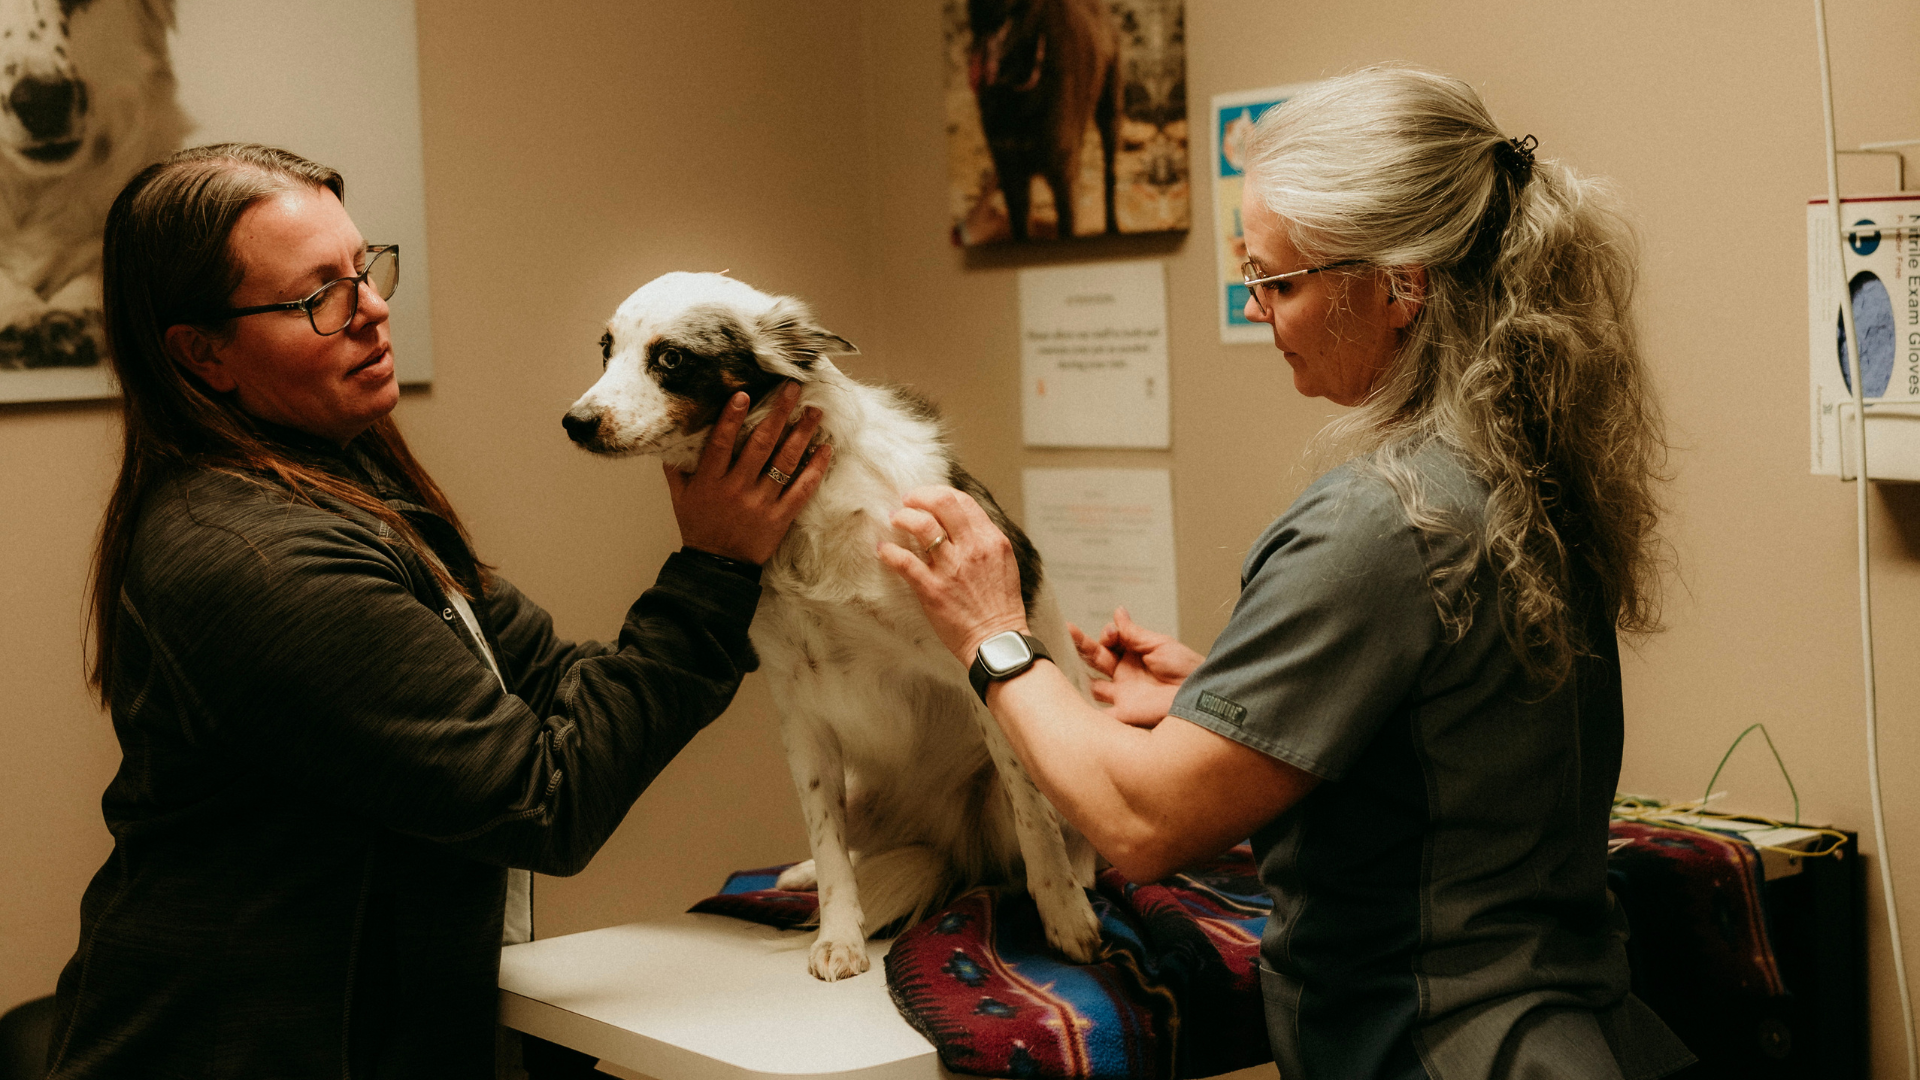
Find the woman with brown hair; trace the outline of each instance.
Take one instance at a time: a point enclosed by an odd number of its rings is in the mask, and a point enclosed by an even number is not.
[[[1267,111],[1248,139],[1243,206],[1248,319],[1269,324],[1298,392],[1353,408],[1328,438],[1346,454],[1251,545],[1232,618],[1206,656],[1131,624],[1123,613],[1080,653],[1106,679],[1104,716],[1020,642],[1025,620],[1010,557],[971,501],[945,488],[914,493],[894,522],[918,538],[924,558],[887,544],[881,556],[913,586],[947,646],[978,674],[983,695],[1041,790],[1133,881],[1153,881],[1248,838],[1274,905],[1261,946],[1261,978],[1270,1042],[1284,1080],[1652,1079],[1685,1066],[1690,1055],[1629,991],[1623,920],[1606,886],[1606,830],[1624,742],[1617,634],[1655,630],[1660,428],[1632,328],[1632,240],[1601,184],[1535,155],[1534,140],[1504,135],[1467,84],[1427,71],[1380,67],[1329,80]]]
[[[124,762],[102,801],[116,847],[83,898],[80,948],[60,978],[53,1076],[491,1076],[499,946],[531,934],[528,871],[567,875],[582,869],[654,776],[726,704],[755,660],[746,632],[759,596],[758,571],[818,484],[830,452],[802,459],[818,416],[788,426],[791,387],[732,455],[749,403],[741,393],[721,415],[696,472],[667,476],[683,541],[610,644],[556,640],[547,614],[474,557],[457,514],[408,449],[390,415],[398,400],[385,302],[399,282],[398,250],[367,243],[346,213],[340,175],[282,150],[233,143],[184,151],[136,176],[111,208],[105,239],[105,305],[115,369],[125,395],[125,454],[98,545],[93,593],[95,683],[116,727]],[[769,464],[796,478],[784,486],[765,476]]]

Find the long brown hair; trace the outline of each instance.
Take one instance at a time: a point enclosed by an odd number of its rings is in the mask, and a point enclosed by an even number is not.
[[[219,335],[230,332],[230,321],[219,318],[245,273],[229,246],[230,231],[248,208],[271,196],[303,187],[329,190],[344,201],[344,180],[337,171],[275,147],[230,143],[185,149],[142,171],[119,193],[105,226],[103,274],[104,306],[111,360],[123,393],[124,447],[122,463],[97,542],[88,600],[94,640],[89,680],[106,704],[121,613],[121,596],[140,507],[147,495],[172,475],[198,467],[281,487],[303,502],[331,510],[320,499],[350,506],[383,522],[402,542],[424,553],[428,548],[404,517],[363,486],[286,455],[245,416],[232,395],[215,392],[171,359],[164,340],[168,327],[187,323]],[[380,468],[416,495],[418,503],[466,532],[440,489],[415,458],[389,415],[354,440]],[[430,557],[442,587],[464,594],[469,592]]]

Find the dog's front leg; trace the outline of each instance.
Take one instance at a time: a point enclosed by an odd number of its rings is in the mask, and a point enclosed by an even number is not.
[[[48,312],[50,306],[30,286],[21,282],[10,273],[0,268],[0,327],[32,325]]]
[[[104,306],[102,292],[102,282],[97,269],[92,272],[78,275],[48,298],[47,305],[52,310],[79,313],[102,310]]]
[[[830,982],[862,973],[868,969],[862,913],[846,839],[846,801],[845,764],[837,737],[826,722],[803,716],[786,716],[783,725],[783,738],[808,831],[818,898],[820,929],[809,954],[809,971],[818,978]]]
[[[983,707],[972,710],[1012,807],[1017,837],[1025,864],[1028,891],[1035,900],[1048,941],[1076,963],[1090,963],[1100,952],[1100,925],[1079,879],[1083,876],[1070,857],[1057,812],[1036,787],[992,715]]]

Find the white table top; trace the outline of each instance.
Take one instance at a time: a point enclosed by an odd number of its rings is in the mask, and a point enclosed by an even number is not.
[[[938,1080],[946,1075],[931,1044],[902,1019],[887,992],[882,961],[890,942],[869,941],[870,971],[833,984],[816,980],[805,966],[814,931],[783,931],[718,915],[684,915],[541,940],[503,948],[500,973],[502,1024],[601,1058],[602,1070],[670,1080],[769,1080],[801,1076],[822,1080]]]
[[[891,941],[869,941],[870,971],[846,981],[823,983],[807,972],[806,956],[814,931],[783,931],[723,916],[691,913],[504,947],[501,960],[500,1023],[600,1058],[600,1071],[640,1080],[855,1080],[962,1080],[943,1069],[931,1044],[902,1019],[887,992],[883,962]],[[1219,1080],[1275,1080],[1272,1063],[1226,1074]]]

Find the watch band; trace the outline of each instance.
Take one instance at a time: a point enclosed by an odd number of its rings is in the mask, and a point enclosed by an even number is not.
[[[1035,661],[1043,659],[1051,662],[1053,658],[1040,640],[1030,635],[1013,631],[1007,631],[987,641],[1011,634],[1017,635],[1025,645],[1029,655],[1024,661],[998,672],[990,672],[983,660],[982,651],[977,651],[968,672],[970,682],[984,705],[988,688],[992,682],[1013,678],[1031,668]]]

